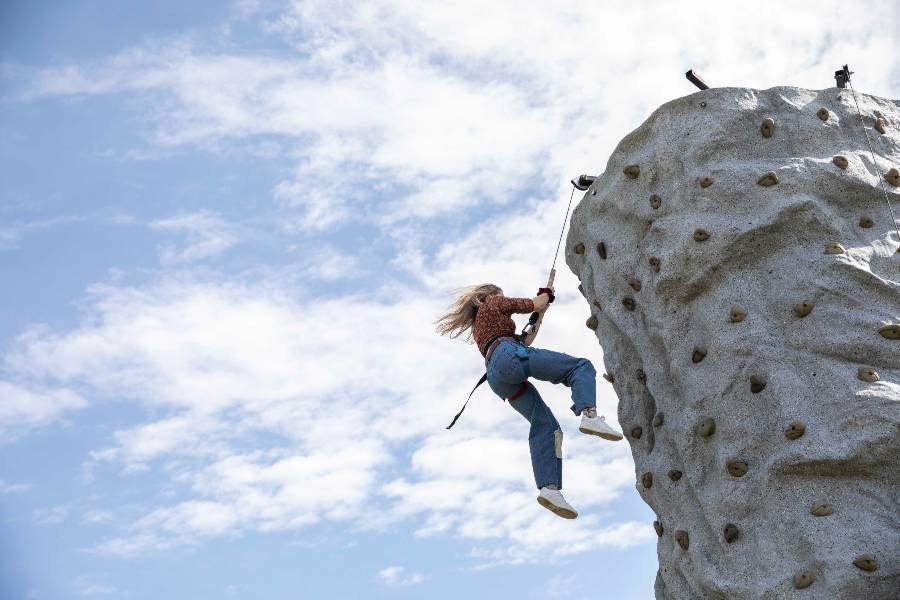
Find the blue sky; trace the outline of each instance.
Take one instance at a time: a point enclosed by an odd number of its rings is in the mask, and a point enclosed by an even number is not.
[[[574,522],[560,520],[535,504],[525,421],[484,389],[451,433],[444,429],[482,368],[474,348],[435,336],[431,324],[459,285],[492,280],[513,295],[531,295],[546,277],[568,196],[566,181],[579,173],[600,173],[616,143],[662,103],[694,91],[682,73],[693,66],[714,86],[830,88],[834,69],[849,62],[858,90],[895,99],[900,91],[895,3],[808,2],[722,8],[721,3],[568,2],[422,3],[409,0],[175,3],[6,1],[0,7],[0,151],[3,183],[0,196],[0,488],[0,598],[273,598],[649,598],[656,570],[653,515],[637,496],[629,447],[579,436],[564,390],[540,387],[565,429],[564,492],[582,515]],[[603,361],[573,275],[561,269],[554,304],[537,344]],[[600,411],[616,422],[613,388],[598,381]]]

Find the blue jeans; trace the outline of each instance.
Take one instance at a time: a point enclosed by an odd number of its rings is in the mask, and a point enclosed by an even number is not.
[[[562,353],[530,347],[505,339],[494,350],[487,364],[487,381],[494,393],[504,399],[514,395],[525,381],[527,389],[509,404],[530,422],[529,442],[535,481],[538,489],[553,483],[562,490],[562,465],[561,454],[562,432],[555,417],[534,386],[528,381],[523,361],[518,354],[527,355],[527,362],[531,377],[554,383],[562,383],[571,389],[573,404],[570,408],[577,417],[585,408],[596,407],[596,372],[590,360],[570,356]]]

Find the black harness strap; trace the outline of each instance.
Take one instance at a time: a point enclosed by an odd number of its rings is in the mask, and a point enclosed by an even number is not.
[[[450,424],[445,428],[449,430],[457,421],[465,409],[475,390],[487,380],[487,373],[484,373],[470,393],[466,401],[461,409],[455,416]]]

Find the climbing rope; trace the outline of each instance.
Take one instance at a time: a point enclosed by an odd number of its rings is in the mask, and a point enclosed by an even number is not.
[[[574,183],[573,183],[569,201],[565,217],[564,218],[562,228],[560,234],[558,243],[554,257],[553,263],[551,267],[551,273],[555,268],[555,264],[558,257],[559,250],[561,246],[561,243],[571,206],[572,201],[574,196],[575,187]]]
[[[864,121],[852,83],[848,74],[846,82],[849,86],[856,106],[860,121],[862,127],[865,135],[875,169],[878,174],[879,181],[884,200],[888,207],[891,218],[898,235],[898,241],[900,241],[900,227],[894,214],[892,206],[884,184],[884,175],[877,164],[872,144],[866,127]],[[845,73],[850,71],[845,65]],[[899,246],[897,252],[900,252]]]

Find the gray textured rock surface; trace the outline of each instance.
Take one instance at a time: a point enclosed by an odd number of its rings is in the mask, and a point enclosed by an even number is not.
[[[656,582],[656,598],[899,598],[900,591],[900,341],[891,338],[900,320],[900,257],[897,239],[849,90],[814,91],[783,87],[763,91],[729,88],[707,90],[665,104],[616,147],[605,172],[589,189],[573,214],[566,246],[566,261],[579,278],[619,401],[619,419],[633,451],[638,492],[657,514],[659,571]],[[900,165],[900,102],[858,94],[882,174]],[[900,209],[900,188],[885,183],[896,207]]]

